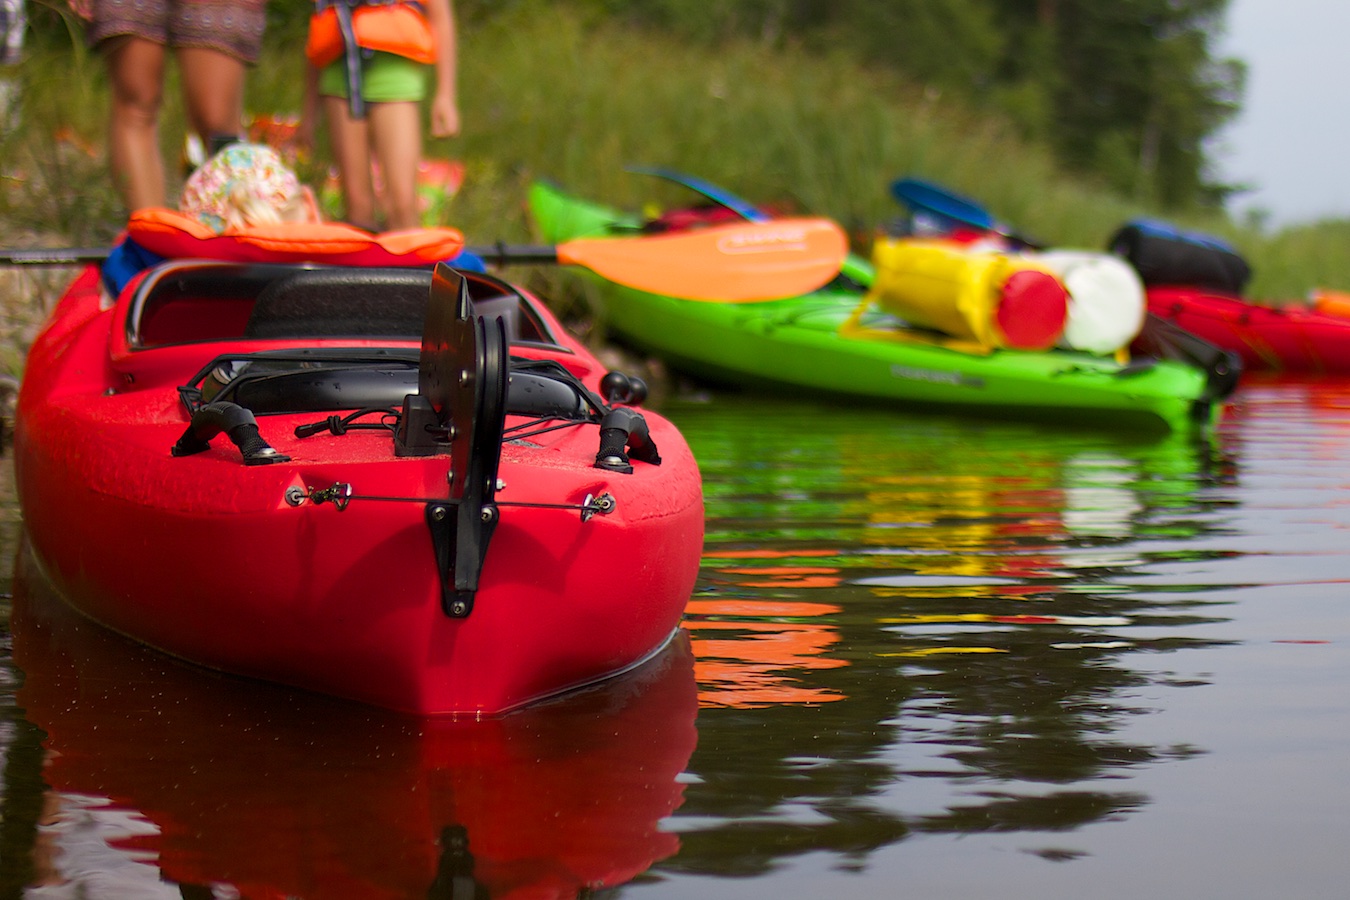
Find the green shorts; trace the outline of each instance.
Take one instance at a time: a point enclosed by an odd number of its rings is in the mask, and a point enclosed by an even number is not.
[[[395,54],[376,51],[371,58],[362,60],[362,95],[367,102],[420,102],[427,96],[428,76],[430,67]],[[321,95],[347,98],[345,60],[340,59],[323,69],[320,76],[319,89]]]

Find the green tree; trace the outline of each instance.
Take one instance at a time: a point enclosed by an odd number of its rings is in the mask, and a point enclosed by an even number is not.
[[[988,0],[889,0],[836,0],[827,6],[832,11],[828,38],[846,41],[861,60],[883,63],[913,76],[926,86],[957,90],[966,95],[976,95],[990,88],[998,75],[1000,60],[1005,51],[1005,41]]]
[[[1026,123],[1047,137],[1065,163],[1081,171],[1100,174],[1120,192],[1176,209],[1222,201],[1224,187],[1209,184],[1204,142],[1237,112],[1246,71],[1240,62],[1212,57],[1212,44],[1229,0],[1054,0],[991,0],[1011,39],[1001,69],[1004,86],[1036,84],[1047,104],[1046,121]]]

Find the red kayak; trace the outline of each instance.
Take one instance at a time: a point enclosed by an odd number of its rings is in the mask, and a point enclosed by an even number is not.
[[[1215,345],[1240,354],[1246,371],[1269,370],[1317,374],[1350,374],[1350,317],[1312,307],[1298,305],[1268,306],[1202,287],[1157,285],[1147,288],[1147,303],[1150,312]]]
[[[218,258],[168,259],[137,275],[112,299],[92,266],[72,283],[31,350],[16,415],[15,466],[24,523],[37,561],[69,603],[104,626],[171,654],[208,667],[418,714],[492,715],[632,669],[659,651],[676,631],[696,577],[703,535],[701,482],[691,451],[671,422],[631,405],[641,399],[626,377],[606,372],[536,298],[494,277],[444,266],[364,266],[258,261],[258,244],[231,258],[216,241],[198,248]],[[278,258],[330,258],[292,244]]]
[[[1124,224],[1109,241],[1110,250],[1133,264],[1145,286],[1148,312],[1219,348],[1240,355],[1244,371],[1277,371],[1314,374],[1350,374],[1350,316],[1333,297],[1312,306],[1293,304],[1260,304],[1243,298],[1252,269],[1234,247],[1216,236],[1183,230],[1163,221],[1137,220]]]

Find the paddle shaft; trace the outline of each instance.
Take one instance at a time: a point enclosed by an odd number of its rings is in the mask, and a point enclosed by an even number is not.
[[[477,256],[485,261],[501,264],[513,263],[518,264],[547,264],[560,262],[558,247],[546,245],[511,245],[500,243],[486,246],[465,247],[463,252]]]
[[[104,261],[110,252],[108,248],[27,248],[24,249],[0,250],[0,264],[9,265],[49,266],[80,265]]]
[[[51,266],[80,265],[103,262],[110,255],[110,248],[27,248],[0,250],[0,265],[44,267]],[[474,255],[485,261],[503,264],[553,264],[559,262],[559,250],[557,246],[545,245],[514,245],[499,242],[491,245],[465,247],[463,252]]]
[[[642,291],[687,299],[714,302],[749,302],[797,296],[814,291],[835,277],[847,253],[847,238],[837,224],[825,219],[787,219],[717,226],[686,232],[626,238],[577,238],[551,246],[498,244],[465,249],[484,260],[500,263],[578,265],[606,279]],[[90,263],[108,259],[110,249],[58,248],[0,251],[0,264],[49,266]]]
[[[0,250],[0,264],[18,266],[49,266],[81,265],[103,262],[111,252],[109,248],[26,248],[18,249]],[[473,253],[483,259],[496,262],[533,263],[556,263],[558,259],[556,247],[496,244],[483,247],[465,247],[466,252]]]

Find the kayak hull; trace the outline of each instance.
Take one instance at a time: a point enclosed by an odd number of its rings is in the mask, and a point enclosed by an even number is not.
[[[1205,289],[1182,286],[1150,286],[1147,291],[1148,306],[1151,312],[1216,345],[1239,355],[1246,369],[1316,374],[1350,374],[1350,318],[1322,313],[1314,309],[1297,306],[1265,306]]]
[[[178,388],[219,351],[257,349],[247,341],[172,342],[127,350],[128,318],[137,314],[131,288],[109,309],[99,308],[97,273],[92,269],[75,282],[31,351],[16,416],[15,466],[26,533],[40,567],[73,606],[114,631],[204,666],[414,713],[492,715],[623,672],[659,651],[675,632],[696,575],[702,540],[702,491],[692,454],[673,425],[649,411],[643,415],[662,457],[659,466],[634,460],[630,474],[596,468],[597,427],[579,424],[503,445],[498,473],[497,512],[468,616],[450,616],[428,509],[448,496],[450,455],[396,456],[386,428],[297,437],[294,429],[326,418],[313,412],[258,416],[259,433],[287,463],[249,466],[223,436],[205,452],[177,457],[170,452],[189,423]],[[559,361],[584,382],[599,386],[600,366],[577,342],[561,339],[511,347],[511,353]],[[541,303],[519,295],[552,336],[563,332]],[[584,513],[584,504],[606,494],[614,503],[606,513]]]
[[[1204,389],[1204,375],[1178,366],[1122,373],[1122,367],[1110,360],[1083,356],[1068,360],[1053,354],[996,350],[988,356],[976,356],[916,342],[880,322],[863,338],[846,336],[840,332],[848,317],[841,313],[859,301],[843,292],[826,290],[804,298],[755,305],[754,310],[691,308],[692,302],[646,294],[619,287],[607,287],[612,300],[604,309],[606,324],[626,340],[666,360],[677,369],[723,385],[839,396],[859,402],[881,401],[903,407],[1004,417],[1055,420],[1070,414],[1077,419],[1162,429],[1206,423],[1216,410],[1199,399]]]

